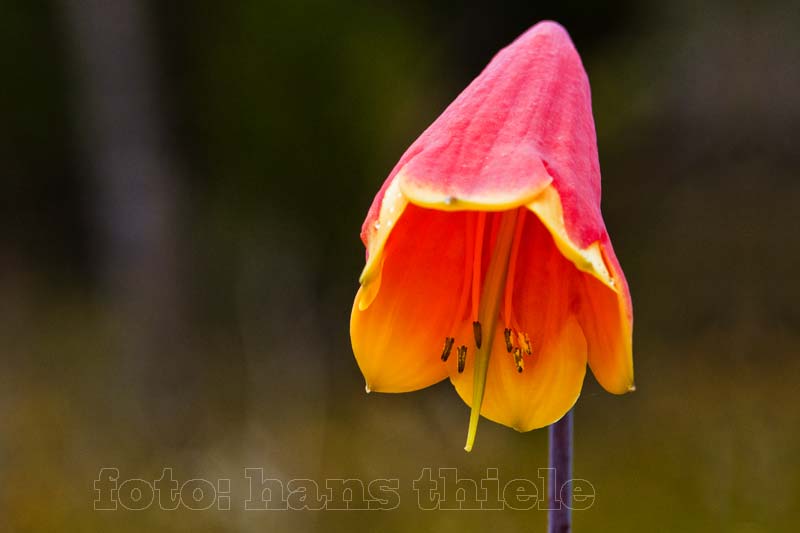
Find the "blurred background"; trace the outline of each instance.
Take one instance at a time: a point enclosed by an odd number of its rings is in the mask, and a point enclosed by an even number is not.
[[[447,382],[412,395],[367,395],[349,346],[348,317],[364,256],[358,233],[372,197],[402,152],[501,48],[541,18],[559,20],[570,32],[591,79],[603,177],[605,220],[633,291],[637,393],[618,398],[604,393],[589,374],[576,411],[576,474],[596,486],[595,505],[574,515],[576,531],[790,531],[800,520],[800,253],[799,242],[800,11],[795,2],[490,2],[206,1],[64,0],[53,2],[4,1],[0,21],[0,390],[0,528],[4,531],[436,531],[544,530],[545,512],[422,512],[410,487],[424,467],[456,467],[461,477],[482,478],[487,468],[498,468],[501,480],[535,476],[546,463],[546,430],[520,434],[484,420],[473,453],[462,452],[468,412]],[[389,512],[244,512],[246,466],[262,468],[267,478],[400,478],[401,505]],[[231,478],[231,511],[93,511],[93,483],[102,467],[119,468],[121,478],[157,479],[168,466],[178,480]]]

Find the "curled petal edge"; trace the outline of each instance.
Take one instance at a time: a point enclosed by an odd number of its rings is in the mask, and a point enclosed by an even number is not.
[[[525,206],[538,217],[551,234],[557,247],[563,256],[573,263],[577,269],[593,276],[615,293],[620,294],[619,285],[609,271],[604,260],[600,241],[596,241],[585,248],[581,248],[573,242],[568,233],[564,220],[562,203],[556,188],[550,185]]]
[[[359,279],[363,290],[358,305],[362,311],[369,307],[380,287],[384,247],[395,224],[409,203],[422,207],[446,211],[472,210],[477,211],[500,211],[524,205],[539,218],[551,234],[558,249],[579,270],[592,275],[611,290],[619,295],[620,287],[606,265],[600,242],[594,242],[586,248],[581,248],[570,239],[564,220],[562,203],[551,179],[544,181],[542,187],[528,196],[521,198],[496,197],[485,202],[467,201],[411,185],[412,181],[405,180],[402,170],[391,182],[384,195],[377,220],[372,225],[368,248],[368,259]]]
[[[409,202],[407,198],[400,190],[399,181],[395,178],[389,185],[382,200],[377,220],[373,224],[368,242],[366,264],[359,278],[361,288],[359,292],[358,307],[360,311],[365,311],[374,300],[380,288],[384,257],[383,250],[395,224],[404,211]]]

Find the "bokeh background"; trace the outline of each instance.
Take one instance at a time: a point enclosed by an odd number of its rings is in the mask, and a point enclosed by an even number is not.
[[[357,234],[373,194],[406,147],[502,47],[539,19],[556,19],[569,29],[591,79],[603,177],[605,219],[634,293],[636,393],[619,398],[604,393],[589,374],[576,411],[576,475],[590,480],[598,491],[594,507],[574,515],[576,531],[789,531],[800,522],[800,251],[799,247],[800,11],[794,1],[732,2],[350,2],[64,0],[55,2],[5,1],[0,16],[0,522],[1,531],[443,531],[543,531],[545,512],[421,512],[411,487],[423,467],[457,467],[461,476],[479,480],[488,468],[499,468],[501,480],[529,477],[546,465],[546,430],[522,434],[483,421],[474,453],[462,452],[468,412],[447,382],[410,395],[367,395],[349,347],[348,320],[364,253]],[[259,467],[274,478],[400,478],[401,506],[391,512],[244,512],[246,467]],[[93,511],[93,483],[101,467],[117,467],[122,478],[156,479],[169,466],[177,479],[232,479],[231,511]]]

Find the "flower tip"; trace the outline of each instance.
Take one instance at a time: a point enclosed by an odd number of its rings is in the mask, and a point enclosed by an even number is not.
[[[632,392],[636,391],[636,387],[634,383],[633,383],[629,386],[628,391],[628,392]]]
[[[570,41],[569,33],[564,26],[557,22],[552,20],[542,20],[529,28],[520,38],[531,37],[535,35],[540,36],[544,35],[561,40],[565,37]]]
[[[566,29],[559,23],[555,21],[551,20],[543,20],[532,26],[542,31],[548,30],[551,31],[556,31],[560,32],[567,33]]]
[[[366,382],[365,387],[365,392],[368,394],[370,394],[372,391],[368,382],[367,384]]]

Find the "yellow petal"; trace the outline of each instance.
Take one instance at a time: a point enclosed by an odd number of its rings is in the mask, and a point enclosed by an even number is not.
[[[447,213],[408,205],[392,231],[380,256],[372,259],[383,268],[372,276],[381,279],[377,293],[365,296],[369,289],[362,286],[357,295],[352,310],[350,331],[354,354],[367,383],[368,390],[383,392],[404,392],[421,389],[447,377],[446,365],[440,360],[445,337],[452,336],[457,305],[464,283],[466,213]],[[365,304],[363,300],[368,297],[371,301]]]
[[[581,308],[579,319],[587,340],[589,364],[596,379],[610,393],[621,394],[635,390],[634,383],[632,348],[632,319],[627,298],[627,286],[624,278],[616,273],[616,261],[608,261],[612,273],[615,277],[619,292],[612,291],[592,276],[583,274],[580,298]]]
[[[550,234],[559,252],[575,266],[580,272],[573,276],[579,311],[578,318],[587,342],[589,364],[598,382],[609,392],[620,394],[634,390],[633,379],[632,338],[632,317],[627,283],[609,245],[596,242],[583,250],[572,242],[566,230],[560,198],[555,188],[550,186],[526,206],[534,212]]]

